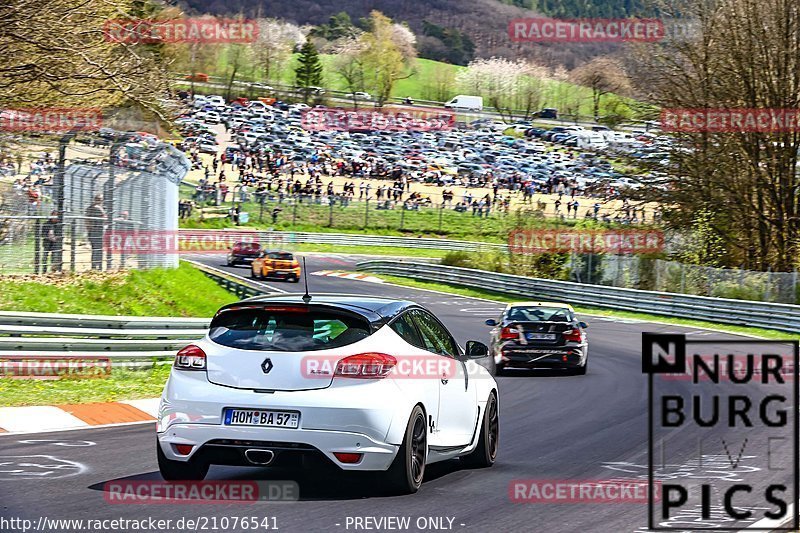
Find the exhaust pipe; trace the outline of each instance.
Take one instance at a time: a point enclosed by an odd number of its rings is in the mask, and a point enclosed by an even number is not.
[[[251,463],[255,465],[264,466],[269,465],[273,460],[275,456],[274,452],[270,450],[256,449],[249,449],[245,451],[245,456],[247,460]]]

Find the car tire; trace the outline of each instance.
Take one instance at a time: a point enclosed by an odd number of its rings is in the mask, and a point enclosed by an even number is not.
[[[299,281],[299,277],[294,276],[289,280],[293,283],[298,283]]]
[[[388,491],[393,494],[412,494],[417,492],[421,485],[424,474],[427,455],[427,425],[424,411],[418,404],[412,411],[406,429],[403,442],[392,464],[386,473],[385,480]]]
[[[496,394],[492,392],[489,397],[484,412],[483,420],[480,431],[478,444],[473,452],[461,458],[463,464],[471,468],[483,468],[490,467],[494,464],[497,455],[499,434],[499,412]]]
[[[207,462],[203,462],[192,459],[186,462],[168,460],[162,450],[160,443],[157,442],[157,460],[160,473],[164,480],[169,481],[198,481],[203,480],[208,472],[210,466]]]
[[[500,364],[495,363],[493,375],[496,376],[501,376],[505,374],[505,366]]]
[[[588,367],[588,356],[585,362],[582,366],[575,368],[574,373],[576,375],[584,375],[587,373]]]

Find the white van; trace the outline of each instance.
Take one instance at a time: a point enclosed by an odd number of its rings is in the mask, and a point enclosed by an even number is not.
[[[444,104],[444,107],[450,109],[461,109],[473,111],[483,111],[483,98],[479,96],[459,95]]]

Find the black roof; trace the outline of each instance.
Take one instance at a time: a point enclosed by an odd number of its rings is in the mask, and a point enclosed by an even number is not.
[[[311,294],[312,298],[308,305],[321,305],[345,310],[356,313],[366,318],[371,322],[386,322],[401,312],[411,307],[421,307],[412,301],[361,295],[335,294],[326,293],[320,294]],[[303,301],[303,293],[264,295],[254,297],[224,306],[220,311],[243,304],[261,303],[274,305],[279,304],[306,305]]]

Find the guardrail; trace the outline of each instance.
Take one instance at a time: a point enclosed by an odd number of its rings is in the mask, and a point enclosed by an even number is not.
[[[450,251],[498,251],[507,252],[509,247],[505,244],[432,238],[353,234],[327,233],[318,233],[246,230],[236,230],[236,233],[249,236],[258,233],[260,240],[269,245],[280,246],[292,244],[324,244],[348,246],[372,246],[429,249],[436,249]],[[201,230],[205,232],[211,232],[218,231],[233,234],[231,230]],[[198,230],[187,230],[181,232],[197,232]]]
[[[192,260],[188,260],[194,267],[201,271],[208,277],[216,282],[220,286],[233,293],[238,297],[242,299],[269,293],[268,289],[261,286],[255,282],[251,282],[232,275],[222,270]]]
[[[54,314],[19,312],[0,312],[0,358],[45,356],[72,357],[106,357],[116,360],[152,360],[173,357],[180,348],[205,335],[210,322],[209,318],[184,318]]]
[[[542,279],[464,268],[408,262],[381,260],[359,262],[357,269],[363,271],[408,277],[419,280],[439,282],[516,296],[520,298],[541,300],[550,299],[594,307],[700,320],[725,324],[756,327],[794,333],[800,330],[800,306],[718,298],[612,287]]]
[[[211,318],[185,318],[52,314],[21,312],[0,312],[0,358],[51,356],[70,358],[93,357],[107,357],[113,360],[113,366],[141,366],[141,364],[119,363],[128,360],[144,361],[172,358],[178,350],[205,335],[210,324]],[[209,277],[241,299],[265,293],[267,291],[214,268],[192,262]]]

